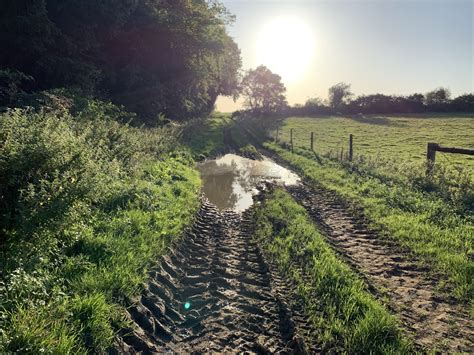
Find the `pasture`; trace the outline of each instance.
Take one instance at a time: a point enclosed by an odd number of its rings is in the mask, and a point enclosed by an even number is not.
[[[443,146],[450,146],[474,149],[474,114],[455,115],[451,114],[428,114],[424,115],[402,116],[391,115],[387,116],[380,115],[357,117],[340,117],[332,116],[313,118],[306,118],[293,117],[285,120],[279,130],[279,141],[290,142],[290,129],[293,129],[294,148],[310,148],[310,132],[314,132],[315,141],[314,149],[317,154],[334,156],[340,155],[341,149],[347,153],[349,134],[354,134],[354,157],[362,156],[397,162],[420,162],[426,160],[426,146],[428,142],[436,142]],[[438,162],[452,166],[460,166],[470,169],[474,169],[474,156],[454,154],[437,154]],[[271,133],[276,137],[276,130]]]

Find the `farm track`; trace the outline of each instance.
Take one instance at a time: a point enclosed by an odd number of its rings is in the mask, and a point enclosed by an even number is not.
[[[195,222],[178,247],[163,258],[159,265],[150,272],[150,279],[141,297],[128,311],[130,318],[136,327],[123,331],[113,352],[140,353],[239,353],[243,352],[260,353],[314,353],[317,349],[307,349],[300,332],[306,332],[310,329],[301,310],[289,305],[289,291],[285,283],[271,268],[251,237],[253,225],[249,215],[219,210],[213,205],[204,200]],[[190,308],[186,310],[184,304],[190,303]]]
[[[389,306],[397,315],[407,330],[414,335],[414,343],[422,349],[438,349],[444,351],[473,353],[474,328],[466,309],[452,301],[445,299],[437,289],[437,281],[427,276],[429,270],[414,263],[412,258],[387,240],[383,240],[370,230],[361,218],[350,212],[350,208],[333,193],[323,189],[306,185],[300,185],[287,188],[292,196],[305,207],[315,222],[325,234],[329,242],[353,268],[357,270],[377,294],[387,296]]]

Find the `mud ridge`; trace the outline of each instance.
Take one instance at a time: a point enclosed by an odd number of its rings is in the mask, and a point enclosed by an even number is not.
[[[231,211],[221,211],[204,199],[195,223],[178,247],[169,253],[150,273],[150,279],[142,295],[127,311],[134,327],[121,333],[114,349],[115,353],[243,353],[282,353],[303,354],[309,352],[299,333],[300,325],[307,329],[305,318],[300,312],[293,312],[285,296],[287,292],[281,288],[285,285],[278,276],[273,274],[261,251],[252,239],[253,223],[250,215],[246,213],[241,215]]]
[[[389,306],[397,315],[406,329],[413,335],[415,344],[422,349],[434,349],[452,352],[474,352],[474,327],[464,306],[446,298],[437,288],[437,281],[430,277],[429,269],[421,266],[413,261],[413,257],[405,253],[370,229],[362,219],[351,212],[349,207],[336,194],[321,188],[301,184],[286,188],[299,203],[305,207],[315,222],[325,234],[329,242],[360,275],[375,289],[377,294],[386,296]]]

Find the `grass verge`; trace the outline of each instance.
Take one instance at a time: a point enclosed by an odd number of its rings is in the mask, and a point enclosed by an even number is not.
[[[356,203],[364,208],[364,213],[369,219],[374,227],[387,237],[393,238],[397,243],[411,251],[415,257],[419,258],[447,277],[452,295],[459,299],[472,302],[474,297],[474,264],[472,258],[474,247],[474,224],[471,216],[456,213],[455,208],[444,199],[434,194],[411,188],[409,185],[399,184],[363,174],[342,164],[323,157],[315,157],[314,153],[304,150],[296,149],[294,154],[273,143],[266,143],[265,146],[276,153],[289,163],[308,181],[338,193],[345,198]],[[446,286],[441,281],[440,286]]]
[[[338,258],[312,223],[305,210],[292,199],[290,195],[280,189],[276,189],[261,205],[255,208],[256,230],[256,237],[262,246],[283,273],[295,282],[299,296],[303,299],[306,310],[314,327],[318,333],[318,341],[323,347],[323,352],[330,351],[356,353],[407,353],[411,350],[409,341],[403,337],[395,319],[367,290],[363,282]]]
[[[0,115],[0,201],[1,205],[0,242],[0,352],[41,353],[103,353],[111,345],[116,332],[125,325],[124,317],[127,300],[138,293],[150,267],[172,241],[180,236],[198,208],[200,180],[191,157],[176,145],[176,135],[167,129],[143,129],[121,124],[109,118],[102,103],[91,102],[73,117],[68,110],[59,109],[55,112],[9,111]]]

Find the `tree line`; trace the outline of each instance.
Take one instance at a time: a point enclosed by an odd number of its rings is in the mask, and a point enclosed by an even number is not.
[[[128,111],[137,113],[141,122],[154,123],[163,116],[173,119],[185,119],[206,115],[213,111],[217,96],[245,97],[245,109],[254,114],[313,115],[342,113],[346,114],[409,113],[456,111],[474,111],[474,94],[465,94],[452,99],[448,89],[438,88],[426,94],[417,93],[406,96],[377,94],[354,97],[349,84],[339,83],[329,88],[328,99],[310,98],[302,105],[289,106],[285,97],[286,90],[280,76],[262,65],[244,73],[242,79],[240,49],[226,31],[226,26],[235,19],[218,0],[113,0],[91,1],[69,0],[0,0],[0,107],[30,106],[37,98],[37,93],[57,91],[83,97],[98,98],[122,106]]]
[[[5,107],[20,106],[25,103],[32,93],[61,88],[83,95],[109,100],[139,114],[143,120],[154,121],[158,115],[165,115],[170,118],[184,119],[206,114],[213,110],[216,99],[219,95],[232,96],[237,94],[241,61],[239,48],[226,31],[226,25],[235,19],[218,0],[115,0],[93,1],[67,0],[0,0],[0,105]]]
[[[442,112],[474,112],[474,94],[464,94],[452,99],[449,89],[441,87],[433,90],[425,94],[417,93],[405,96],[378,94],[354,96],[351,90],[351,85],[343,82],[334,85],[328,89],[328,99],[310,98],[304,104],[288,105],[285,97],[286,89],[281,81],[281,77],[273,73],[264,66],[260,66],[247,72],[241,84],[241,92],[245,99],[245,109],[253,114],[264,115],[278,114],[283,115],[297,115],[348,114],[382,114],[405,113]]]

